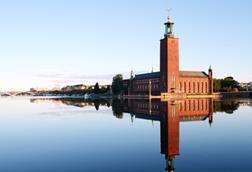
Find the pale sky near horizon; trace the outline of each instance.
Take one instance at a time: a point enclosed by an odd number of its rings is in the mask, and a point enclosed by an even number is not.
[[[57,84],[61,86],[72,84],[110,83],[113,75],[118,73],[129,74],[132,69],[135,73],[151,71],[152,67],[155,71],[159,71],[159,42],[164,33],[164,24],[168,14],[167,9],[172,8],[171,15],[175,24],[175,34],[180,40],[180,70],[207,70],[211,64],[216,78],[228,76],[233,76],[240,82],[252,81],[251,52],[251,46],[252,14],[251,10],[252,0],[210,0],[148,0],[105,0],[94,0],[90,1],[76,0],[10,0],[6,1],[0,0],[0,60],[1,64],[0,73],[0,90],[26,90],[32,87],[52,87]]]

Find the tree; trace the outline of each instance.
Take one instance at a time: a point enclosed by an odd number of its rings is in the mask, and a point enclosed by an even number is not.
[[[236,80],[235,81],[233,77],[229,76],[230,77],[227,77],[223,79],[214,79],[214,91],[217,92],[230,92],[240,90],[239,84]]]
[[[95,94],[99,94],[100,92],[100,90],[99,83],[96,83],[94,88],[94,92]]]
[[[214,85],[214,92],[220,92],[221,88],[221,79],[214,79],[214,83],[213,81]]]
[[[116,99],[112,101],[112,107],[113,115],[117,117],[118,119],[122,119],[123,117],[123,113],[124,105],[122,101],[117,99]]]
[[[113,77],[112,86],[112,91],[114,95],[118,95],[122,93],[124,88],[123,87],[123,76],[120,74],[117,75]]]
[[[235,79],[231,76],[227,76],[229,77],[224,78],[224,80],[229,81],[233,81]]]

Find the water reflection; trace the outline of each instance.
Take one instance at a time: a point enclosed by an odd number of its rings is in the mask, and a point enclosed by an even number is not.
[[[122,119],[124,115],[130,114],[132,118],[132,122],[134,122],[133,118],[144,119],[142,120],[160,121],[160,140],[161,154],[163,154],[166,162],[166,167],[164,167],[165,171],[171,172],[175,170],[176,159],[180,154],[180,123],[187,122],[208,121],[210,128],[214,120],[214,112],[221,112],[232,113],[238,109],[242,105],[251,105],[249,100],[237,100],[219,101],[215,101],[211,99],[192,99],[175,101],[163,102],[155,100],[154,101],[142,100],[95,100],[95,101],[79,99],[32,99],[31,102],[34,103],[38,103],[51,101],[57,104],[61,103],[67,105],[79,107],[83,108],[89,106],[95,107],[96,110],[99,110],[100,106],[108,107],[112,106],[113,113],[116,118]]]
[[[128,100],[124,107],[126,112],[133,114],[137,118],[141,118],[151,120],[159,120],[160,122],[161,153],[165,156],[166,166],[165,170],[171,172],[175,170],[175,158],[180,154],[179,151],[180,126],[180,122],[191,122],[195,121],[208,120],[210,125],[211,125],[213,121],[213,117],[214,105],[213,100],[209,99],[199,99],[195,100],[191,99],[192,100],[174,101],[166,102],[154,101],[152,102],[148,101],[132,100]]]
[[[64,104],[70,106],[74,106],[82,108],[84,107],[91,106],[96,107],[94,108],[98,111],[100,106],[104,106],[109,107],[111,106],[111,100],[99,99],[101,100],[87,100],[75,98],[33,98],[35,99],[30,99],[30,102],[33,103],[40,103],[53,102],[55,104]]]

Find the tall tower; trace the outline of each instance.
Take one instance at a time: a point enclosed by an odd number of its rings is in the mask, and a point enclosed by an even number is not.
[[[165,33],[164,37],[161,41],[160,52],[160,62],[161,82],[161,92],[164,93],[175,93],[177,89],[178,91],[179,81],[179,42],[178,38],[175,38],[173,32],[173,28],[174,24],[171,19],[172,18],[168,17],[168,21],[165,24]]]

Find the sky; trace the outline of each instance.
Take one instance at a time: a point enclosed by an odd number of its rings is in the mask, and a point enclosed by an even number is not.
[[[252,23],[251,0],[175,0],[101,0],[14,0],[0,0],[0,90],[27,90],[32,87],[39,88],[79,84],[92,84],[96,82],[103,84],[111,83],[114,74],[122,73],[126,79],[132,69],[135,74],[143,72],[159,71],[160,40],[164,34],[164,23],[170,14],[175,24],[175,34],[180,40],[180,70],[198,70],[207,71],[210,64],[213,67],[214,77],[219,78],[230,76],[241,82],[252,81],[251,52],[252,41],[251,37]]]

